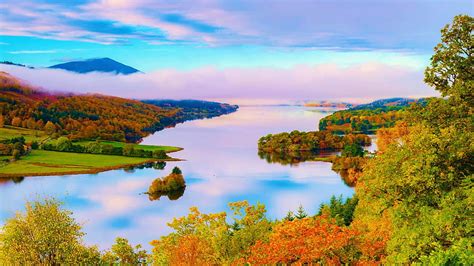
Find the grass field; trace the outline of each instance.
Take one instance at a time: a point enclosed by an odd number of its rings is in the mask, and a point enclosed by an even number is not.
[[[23,156],[18,160],[14,162],[3,162],[3,160],[12,158],[9,156],[0,156],[0,177],[37,176],[94,173],[141,164],[148,162],[155,161],[157,159],[107,155],[78,153],[60,152],[41,150],[33,150],[30,154]],[[23,136],[27,142],[35,141],[42,142],[50,138],[42,131],[8,126],[0,128],[0,140]],[[163,150],[166,152],[173,152],[181,150],[182,148],[170,146],[158,146],[133,144],[135,149],[153,150]],[[124,147],[127,143],[110,141],[100,141],[104,144],[109,144],[118,147]],[[93,141],[81,141],[76,143],[82,145],[86,145]],[[177,159],[168,159],[172,161]]]
[[[27,142],[36,141],[40,142],[48,138],[44,131],[21,128],[10,126],[5,126],[2,128],[0,128],[0,140],[8,139],[16,137],[20,137],[23,136]]]
[[[166,152],[173,152],[181,150],[182,149],[178,147],[168,146],[161,146],[147,145],[133,144],[133,145],[135,149],[152,150],[150,151],[159,150],[163,150]],[[127,143],[111,141],[99,141],[103,144],[109,144],[115,147],[124,147]],[[75,144],[86,145],[94,141],[78,141],[80,142],[75,142]]]
[[[135,165],[143,164],[147,162],[154,161],[154,159],[106,155],[86,154],[59,152],[39,150],[34,150],[28,155],[23,157],[19,160],[5,165],[0,164],[0,177],[30,176],[47,175],[77,174],[86,173],[93,173]]]

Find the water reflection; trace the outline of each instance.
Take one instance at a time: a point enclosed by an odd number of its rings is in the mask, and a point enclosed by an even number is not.
[[[316,129],[320,118],[328,115],[314,108],[278,106],[280,107],[241,107],[236,113],[212,119],[191,121],[157,133],[145,139],[144,144],[183,146],[184,150],[172,154],[173,157],[185,159],[185,161],[169,162],[164,165],[139,166],[131,171],[115,170],[92,175],[57,176],[49,177],[27,177],[20,183],[7,182],[0,186],[0,219],[2,223],[18,210],[22,210],[25,200],[34,199],[39,196],[53,196],[65,202],[65,207],[73,211],[75,217],[84,227],[87,244],[97,244],[102,248],[108,248],[117,236],[127,237],[134,244],[140,243],[149,248],[148,243],[171,230],[165,225],[175,217],[186,215],[190,207],[197,206],[204,212],[214,212],[229,211],[227,203],[246,199],[251,203],[265,203],[270,218],[283,218],[289,210],[296,210],[301,203],[309,213],[315,213],[322,202],[327,201],[333,195],[351,196],[354,190],[344,184],[339,175],[331,170],[331,163],[309,161],[283,165],[274,163],[270,164],[260,158],[257,153],[257,142],[260,137],[267,134],[295,130],[307,131]],[[157,176],[164,176],[176,166],[180,167],[186,177],[186,194],[168,196],[169,200],[162,196],[160,201],[151,201],[143,194]]]
[[[287,165],[296,166],[303,162],[310,161],[317,161],[323,158],[327,158],[331,156],[339,155],[339,152],[329,151],[320,151],[316,152],[308,151],[303,151],[281,152],[269,152],[259,151],[258,154],[260,158],[264,160],[268,163],[277,163],[283,165]]]
[[[24,177],[0,177],[0,186],[4,184],[6,184],[10,182],[12,182],[16,184],[21,183],[24,179]]]
[[[184,195],[185,187],[182,187],[175,190],[167,191],[159,191],[152,193],[144,193],[147,194],[150,201],[161,200],[159,199],[163,196],[167,196],[169,200],[176,200],[180,198]]]
[[[166,166],[166,162],[164,161],[160,161],[156,162],[149,162],[139,165],[132,166],[128,166],[123,170],[129,173],[134,173],[136,169],[141,169],[152,168],[158,170],[163,170]]]

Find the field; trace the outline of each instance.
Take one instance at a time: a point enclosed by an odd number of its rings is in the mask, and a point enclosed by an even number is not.
[[[90,173],[95,173],[103,171],[141,164],[148,162],[156,161],[156,159],[110,155],[106,155],[79,153],[60,152],[41,150],[33,150],[30,154],[23,156],[18,160],[14,162],[4,162],[12,157],[10,156],[0,156],[0,177],[37,176]],[[0,140],[3,140],[23,136],[27,142],[37,141],[41,143],[50,139],[44,131],[21,128],[9,126],[0,128]],[[132,144],[135,149],[153,150],[163,150],[168,153],[182,150],[179,147],[146,145]],[[118,147],[124,147],[126,143],[110,141],[100,141],[104,144],[109,144]],[[85,145],[93,141],[81,141],[76,144]],[[168,159],[172,161],[177,159]]]
[[[178,147],[168,146],[160,146],[148,145],[132,144],[135,149],[152,150],[150,151],[159,150],[163,150],[168,153],[169,152],[175,152],[180,150],[182,149]],[[100,141],[100,143],[105,144],[109,144],[115,147],[123,147],[128,144],[127,143],[111,141]],[[80,142],[75,142],[75,144],[86,145],[94,141],[78,141]]]
[[[40,142],[48,138],[44,131],[27,129],[26,128],[22,128],[10,126],[3,126],[5,127],[0,127],[0,140],[11,139],[9,138],[19,137],[23,136],[25,138],[26,142],[36,141]]]
[[[20,158],[20,160],[6,164],[0,164],[0,177],[34,176],[73,174],[93,173],[130,166],[142,164],[148,162],[155,161],[154,159],[107,155],[87,154],[72,153],[38,150],[34,150],[28,155]],[[168,159],[172,161],[177,159]]]

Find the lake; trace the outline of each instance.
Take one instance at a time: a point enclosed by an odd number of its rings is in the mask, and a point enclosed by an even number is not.
[[[213,212],[228,211],[228,202],[247,200],[252,203],[265,203],[270,218],[283,218],[289,210],[296,210],[301,204],[310,215],[316,213],[321,203],[327,202],[332,195],[342,195],[346,197],[353,194],[353,189],[345,185],[338,174],[332,171],[330,162],[306,162],[295,165],[282,165],[275,163],[268,163],[257,155],[257,140],[263,135],[295,130],[307,131],[316,130],[320,119],[331,113],[319,108],[295,106],[243,106],[235,113],[211,119],[190,121],[156,133],[144,139],[143,144],[170,145],[179,146],[185,149],[170,155],[185,161],[167,163],[163,171],[152,168],[129,170],[117,170],[94,174],[45,177],[27,177],[22,181],[17,183],[10,181],[0,183],[0,218],[2,223],[17,210],[23,210],[25,201],[45,196],[53,196],[64,202],[66,208],[72,210],[75,218],[83,224],[84,230],[87,234],[85,238],[87,244],[96,244],[103,249],[108,248],[118,236],[127,238],[134,244],[141,244],[148,249],[150,241],[170,231],[166,224],[174,217],[186,215],[190,207],[197,206],[203,212]],[[154,179],[169,174],[174,166],[179,166],[184,174],[187,184],[184,194],[178,200],[170,200],[165,196],[155,201],[150,201],[147,195],[143,194]]]

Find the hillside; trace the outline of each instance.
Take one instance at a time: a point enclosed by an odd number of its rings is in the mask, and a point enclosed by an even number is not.
[[[189,120],[213,117],[233,112],[238,108],[237,106],[212,102],[192,100],[179,101],[161,100],[152,100],[143,102],[116,97],[95,94],[77,95],[71,94],[49,93],[27,84],[5,72],[0,72],[0,114],[4,124],[19,127],[34,129],[44,129],[48,125],[48,131],[57,135],[66,135],[71,139],[96,139],[133,142],[137,142],[147,135],[182,122]]]
[[[81,61],[75,61],[54,65],[48,68],[62,69],[70,71],[79,73],[98,72],[107,72],[117,74],[122,74],[126,75],[136,73],[140,71],[132,67],[128,66],[109,58],[97,58],[93,59],[89,59]]]
[[[329,130],[338,133],[360,132],[365,133],[374,133],[377,129],[393,127],[395,123],[403,118],[406,110],[413,104],[426,104],[427,100],[423,99],[393,98],[388,99],[382,99],[366,104],[359,105],[350,109],[338,111],[320,120],[319,125],[319,130]]]
[[[389,107],[402,107],[410,105],[412,103],[417,102],[422,99],[401,98],[386,98],[388,99],[383,99],[377,100],[367,104],[361,104],[354,107],[350,108],[350,110],[373,109]]]
[[[238,105],[232,105],[224,103],[196,100],[145,100],[141,102],[154,105],[166,110],[178,108],[181,110],[176,115],[176,121],[182,122],[190,120],[201,119],[206,118],[210,118],[234,112],[238,109]]]

